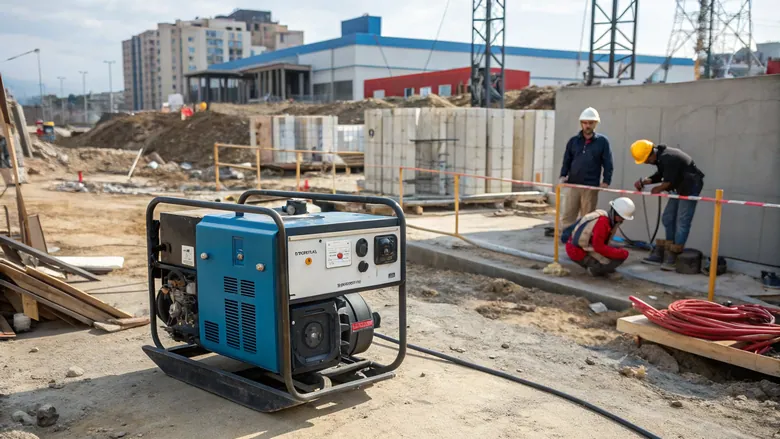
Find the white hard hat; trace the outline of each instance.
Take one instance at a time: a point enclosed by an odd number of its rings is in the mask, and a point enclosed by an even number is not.
[[[610,206],[614,209],[616,213],[626,220],[633,220],[633,216],[635,211],[635,205],[633,201],[629,198],[625,197],[621,197],[616,199],[609,202]]]
[[[600,122],[600,117],[598,112],[595,108],[589,107],[588,106],[581,114],[579,120],[582,121],[593,121]]]

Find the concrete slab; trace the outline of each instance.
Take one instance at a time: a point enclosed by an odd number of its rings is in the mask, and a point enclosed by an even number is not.
[[[494,212],[482,211],[471,213],[461,214],[459,220],[459,231],[464,237],[475,242],[501,246],[539,256],[534,260],[546,263],[554,254],[553,238],[543,236],[543,228],[552,224],[550,216],[542,216],[533,218],[517,216],[495,216]],[[647,254],[646,250],[628,249],[631,255],[626,263],[617,270],[624,276],[652,283],[665,289],[701,296],[708,294],[709,280],[705,274],[688,275],[662,271],[659,267],[646,265],[640,262]],[[718,277],[715,291],[718,296],[735,298],[746,301],[752,301],[751,297],[777,295],[777,291],[764,289],[758,278],[762,269],[773,269],[755,264],[734,261],[729,264],[730,272]],[[432,216],[407,216],[407,223],[411,226],[416,226],[453,233],[455,221],[454,214]],[[410,241],[436,244],[443,251],[463,246],[463,240],[426,231],[410,229],[408,233]],[[583,270],[567,257],[563,246],[560,246],[560,262],[572,270],[573,274],[584,274]],[[648,239],[643,236],[635,236],[634,239]]]

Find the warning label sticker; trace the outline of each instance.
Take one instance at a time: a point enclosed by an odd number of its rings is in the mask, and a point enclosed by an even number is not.
[[[328,241],[326,244],[326,268],[332,268],[350,266],[351,264],[351,240],[337,240],[335,241]]]
[[[181,249],[181,258],[182,264],[194,267],[195,266],[195,262],[194,247],[190,246],[185,246],[183,245]]]

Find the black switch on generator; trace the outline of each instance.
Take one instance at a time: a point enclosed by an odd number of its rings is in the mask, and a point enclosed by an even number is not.
[[[364,257],[367,255],[368,251],[368,244],[366,239],[362,238],[357,241],[356,246],[356,253],[358,257]]]
[[[374,261],[376,265],[387,264],[395,262],[398,256],[397,240],[395,235],[381,235],[375,237],[374,248]]]

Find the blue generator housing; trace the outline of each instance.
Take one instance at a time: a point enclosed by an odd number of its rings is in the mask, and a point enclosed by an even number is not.
[[[279,372],[278,328],[276,302],[277,280],[276,259],[276,226],[266,216],[250,215],[242,217],[232,214],[206,215],[196,227],[196,253],[198,296],[200,323],[199,328],[201,345],[210,351],[258,366],[273,372]],[[264,264],[263,272],[257,269],[257,264]]]

